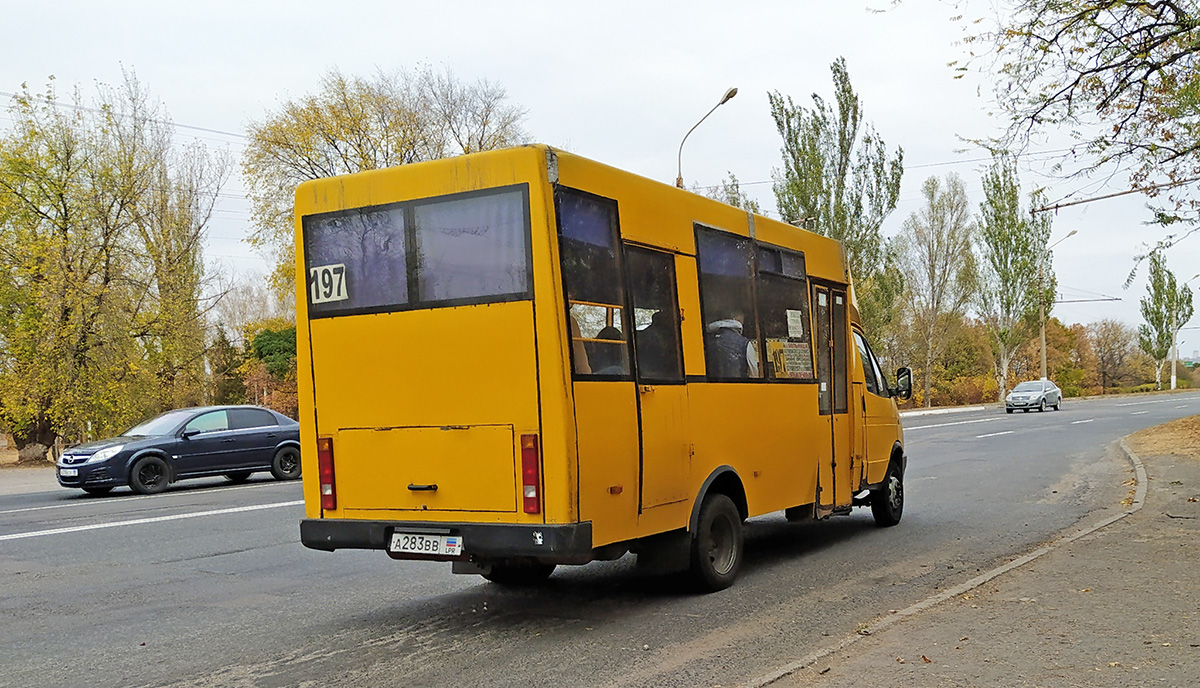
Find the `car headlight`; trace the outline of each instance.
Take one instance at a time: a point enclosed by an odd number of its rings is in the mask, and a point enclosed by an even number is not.
[[[90,456],[85,463],[94,463],[104,461],[117,455],[124,447],[124,445],[117,445],[99,450]]]

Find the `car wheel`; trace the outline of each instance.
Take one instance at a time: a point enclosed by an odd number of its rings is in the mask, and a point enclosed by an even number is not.
[[[877,525],[881,527],[889,527],[898,524],[902,517],[904,502],[903,475],[895,463],[890,464],[882,485],[878,488],[871,491],[871,504],[872,514]]]
[[[1006,413],[1011,414],[1014,412],[1014,409],[1010,408],[1006,408]]]
[[[232,471],[225,474],[225,476],[231,483],[240,483],[246,481],[252,473],[252,471],[244,470],[239,471]]]
[[[1061,402],[1061,397],[1054,403],[1053,407],[1055,411],[1059,411],[1060,410]]]
[[[1023,413],[1027,413],[1031,410],[1028,408],[1024,408],[1022,409]]]
[[[104,495],[110,492],[114,488],[111,486],[101,486],[99,487],[84,487],[82,488],[85,493],[92,495]]]
[[[279,449],[276,453],[272,462],[271,470],[272,476],[278,480],[293,480],[301,477],[300,451],[294,447],[288,446]]]
[[[1042,398],[1039,402],[1038,411],[1043,413],[1046,409],[1046,402],[1044,398]]]
[[[519,563],[493,564],[489,572],[481,575],[486,579],[497,584],[513,586],[526,586],[533,585],[543,582],[556,570],[556,564],[544,564],[536,562]]]
[[[731,499],[723,494],[709,494],[701,505],[696,532],[692,535],[690,575],[697,587],[703,592],[712,592],[728,588],[735,580],[742,564],[744,545],[741,514]]]
[[[145,495],[162,492],[167,486],[169,482],[169,477],[167,465],[162,459],[156,456],[147,456],[136,462],[132,468],[129,481],[131,489],[136,493]]]

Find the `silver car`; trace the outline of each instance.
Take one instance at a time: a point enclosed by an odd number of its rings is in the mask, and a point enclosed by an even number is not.
[[[1048,406],[1058,411],[1061,403],[1062,394],[1060,389],[1052,382],[1048,380],[1027,381],[1019,384],[1005,397],[1006,412],[1012,414],[1017,408],[1027,412],[1034,409],[1044,412]]]

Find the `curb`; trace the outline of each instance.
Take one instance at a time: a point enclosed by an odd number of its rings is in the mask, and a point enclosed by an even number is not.
[[[1132,503],[1122,512],[1106,518],[1091,526],[1046,544],[1027,554],[960,584],[864,626],[856,633],[769,673],[741,684],[742,688],[762,688],[790,675],[850,646],[867,636],[874,635],[902,621],[915,616],[941,603],[970,591],[1006,573],[1038,559],[1063,545],[1068,544],[1098,531],[1137,512],[1144,506],[1147,490],[1147,475],[1141,459],[1126,444],[1124,437],[1117,442],[1132,465],[1135,473],[1136,488]]]

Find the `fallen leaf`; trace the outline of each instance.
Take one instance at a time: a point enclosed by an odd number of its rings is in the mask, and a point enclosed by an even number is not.
[[[821,675],[823,675],[831,670],[831,667],[827,667],[817,672]]]
[[[1190,503],[1200,502],[1200,499],[1199,499],[1195,497],[1191,497],[1186,500],[1186,501]]]
[[[1110,667],[1119,667],[1124,666],[1119,662],[1109,662],[1108,665]]]
[[[1175,486],[1179,486],[1183,485],[1183,482],[1179,480],[1174,480],[1169,482],[1169,484]]]
[[[1081,589],[1080,592],[1090,592],[1093,590],[1090,588],[1083,588],[1085,589]]]
[[[926,663],[932,663],[932,659],[931,661],[927,656],[923,655],[921,655],[921,659]]]
[[[896,660],[897,662],[902,664],[905,663],[904,659],[901,657],[897,657]]]
[[[963,636],[960,640],[961,641],[959,642],[966,641],[970,638]]]

